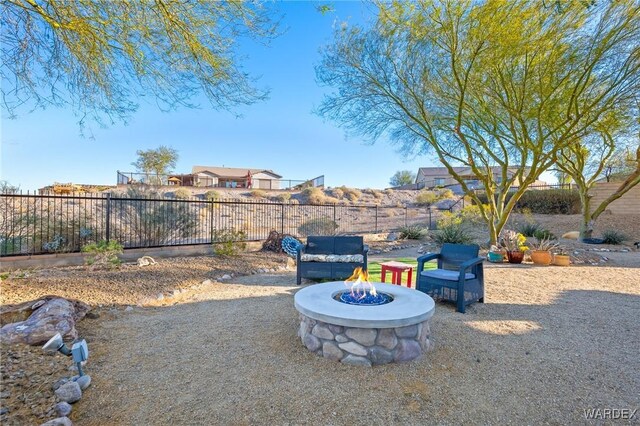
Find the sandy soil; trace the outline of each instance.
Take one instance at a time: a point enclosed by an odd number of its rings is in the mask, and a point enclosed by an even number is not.
[[[86,425],[115,424],[334,424],[517,423],[583,423],[584,408],[639,408],[640,362],[636,349],[640,346],[640,288],[637,269],[614,267],[538,267],[533,266],[487,267],[487,303],[473,305],[465,315],[455,313],[452,305],[438,304],[432,327],[437,349],[416,362],[370,368],[352,368],[317,357],[304,348],[296,336],[298,318],[291,299],[296,290],[293,274],[243,277],[226,284],[212,283],[195,292],[185,293],[181,304],[163,308],[137,308],[128,313],[118,308],[104,313],[100,319],[83,321],[81,330],[93,349],[90,370],[94,380],[91,391],[74,409],[73,420]]]
[[[27,272],[27,277],[4,280],[0,299],[4,305],[51,293],[83,300],[93,305],[96,316],[78,323],[79,332],[89,343],[91,354],[86,370],[93,378],[91,387],[72,412],[71,419],[80,425],[131,424],[424,424],[585,423],[584,410],[595,408],[640,409],[640,358],[636,349],[640,346],[640,252],[606,253],[611,260],[603,266],[537,267],[532,265],[486,264],[486,303],[472,305],[464,315],[455,312],[452,305],[438,303],[431,327],[437,349],[415,362],[368,368],[347,367],[318,357],[305,349],[297,337],[298,316],[293,306],[295,271],[282,272],[286,259],[275,254],[253,253],[226,259],[205,257],[166,259],[149,268],[126,267],[119,272],[87,271],[81,267]],[[16,410],[1,419],[8,424],[39,424],[48,407],[33,407],[31,416],[27,410]],[[159,306],[125,308],[159,292],[172,293],[177,287],[182,292],[150,303]],[[417,247],[374,255],[371,259],[416,256]],[[29,382],[11,389],[13,403],[17,396],[31,400]],[[240,270],[261,273],[235,277],[226,282],[215,282],[222,274]],[[15,349],[2,347],[2,359],[16,364]],[[24,370],[39,370],[42,377],[47,366],[34,360]],[[45,405],[51,403],[45,387],[37,381]],[[48,378],[56,380],[59,370]],[[8,387],[3,374],[3,391]]]

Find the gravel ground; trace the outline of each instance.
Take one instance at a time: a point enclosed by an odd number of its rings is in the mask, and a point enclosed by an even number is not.
[[[544,423],[562,424],[584,422],[584,408],[640,408],[640,358],[636,355],[640,342],[640,286],[637,279],[638,269],[627,267],[539,267],[535,266],[487,267],[487,303],[473,305],[465,315],[455,313],[452,305],[438,304],[432,327],[437,349],[413,363],[364,368],[349,367],[320,358],[305,349],[296,336],[298,321],[292,298],[296,290],[293,273],[242,277],[230,283],[213,283],[183,294],[180,304],[163,308],[137,308],[128,313],[120,309],[105,311],[99,319],[83,321],[80,326],[92,349],[90,368],[94,381],[89,395],[75,406],[73,420],[86,425],[117,424],[423,424],[428,422],[465,424]]]
[[[89,271],[79,268],[21,271],[1,283],[0,304],[18,303],[50,293],[82,300],[94,307],[93,315],[78,324],[81,336],[87,339],[91,353],[87,371],[94,379],[84,398],[73,406],[72,420],[80,425],[125,424],[486,424],[586,423],[583,410],[594,408],[640,409],[640,326],[640,252],[606,253],[610,261],[600,266],[540,267],[529,265],[486,265],[486,303],[472,305],[465,315],[455,313],[452,305],[438,303],[432,325],[436,349],[415,362],[366,368],[349,367],[322,359],[306,350],[296,336],[299,318],[294,308],[295,272],[283,272],[286,258],[270,253],[248,253],[236,258],[195,257],[160,260],[158,265],[142,268],[128,264],[118,271]],[[2,424],[41,424],[52,404],[49,383],[69,374],[67,358],[44,356],[38,347],[1,346],[3,399],[0,406],[10,411],[0,417]],[[372,259],[417,256],[417,246],[378,254]],[[257,272],[261,273],[234,277],[227,282],[215,282],[224,274]],[[567,231],[571,221],[555,224],[550,225]],[[572,250],[587,247],[570,241]],[[142,300],[151,307],[133,307]]]

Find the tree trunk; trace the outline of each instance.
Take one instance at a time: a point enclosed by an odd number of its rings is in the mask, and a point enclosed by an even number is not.
[[[580,232],[580,239],[583,240],[586,238],[591,238],[593,233],[593,225],[594,221],[592,221],[590,204],[591,198],[587,191],[580,190],[581,208],[581,212],[582,220]]]

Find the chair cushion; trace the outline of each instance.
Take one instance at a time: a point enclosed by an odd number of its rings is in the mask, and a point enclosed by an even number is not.
[[[352,263],[363,263],[364,259],[363,255],[359,254],[351,255],[345,255],[323,254],[301,254],[301,261],[310,262],[329,262]]]
[[[441,269],[436,269],[434,270],[430,270],[421,272],[421,275],[427,277],[446,280],[453,281],[458,281],[460,273],[457,271]],[[469,273],[465,273],[465,280],[470,280],[475,278],[475,274]]]

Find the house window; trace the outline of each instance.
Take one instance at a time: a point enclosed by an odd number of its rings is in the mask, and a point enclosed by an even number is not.
[[[444,186],[445,184],[446,179],[442,178],[435,178],[434,181],[434,185],[437,186]]]

